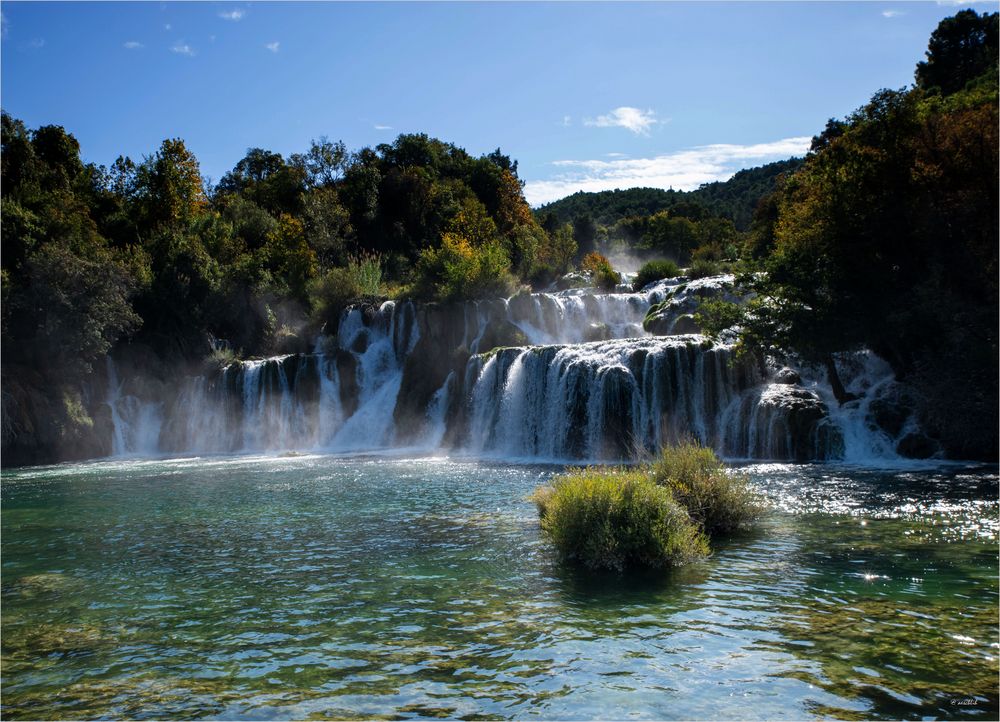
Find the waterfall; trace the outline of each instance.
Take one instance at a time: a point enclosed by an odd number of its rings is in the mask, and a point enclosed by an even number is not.
[[[730,349],[719,346],[702,347],[699,336],[627,339],[571,345],[502,349],[487,360],[473,359],[469,364],[482,365],[470,394],[471,424],[467,444],[472,451],[489,455],[559,459],[615,460],[633,458],[643,451],[651,451],[663,444],[690,437],[717,448],[729,448],[735,456],[747,450],[720,421],[733,413],[730,407],[740,403],[740,393],[759,380],[751,366],[734,361]]]
[[[149,456],[157,454],[159,450],[159,438],[162,421],[161,415],[162,403],[145,401],[135,394],[122,392],[127,382],[119,380],[116,366],[109,356],[106,363],[107,384],[108,388],[105,404],[110,408],[112,424],[111,455],[115,457],[140,456]]]
[[[187,377],[169,398],[141,400],[136,394],[125,394],[109,359],[109,388],[114,454],[272,452],[291,450],[351,452],[385,449],[399,444],[431,451],[442,449],[489,457],[555,460],[615,461],[636,459],[674,441],[694,438],[728,458],[792,460],[850,460],[893,459],[898,438],[915,429],[911,415],[887,431],[875,424],[879,404],[896,392],[890,368],[870,352],[841,360],[844,382],[859,400],[840,407],[820,371],[764,369],[736,357],[730,345],[708,342],[701,334],[652,335],[642,328],[652,308],[666,327],[691,310],[695,298],[730,289],[731,275],[687,282],[684,278],[658,282],[637,293],[538,292],[455,307],[430,306],[419,309],[411,302],[356,305],[343,311],[335,337],[318,339],[313,352],[234,362],[222,370]]]

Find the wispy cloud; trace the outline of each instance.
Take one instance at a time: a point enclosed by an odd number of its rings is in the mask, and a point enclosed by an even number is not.
[[[380,124],[376,124],[373,126],[375,130],[392,130],[394,126]]]
[[[36,38],[31,40],[27,43],[27,47],[34,49],[39,49],[45,46],[46,42],[44,38]]]
[[[656,113],[651,110],[644,111],[634,107],[622,106],[613,110],[608,114],[599,116],[595,119],[585,119],[584,124],[589,126],[604,127],[623,127],[636,134],[648,135],[649,129],[659,121],[655,118]]]
[[[140,42],[132,40],[123,43],[123,47],[127,49],[140,49],[145,46]]]
[[[278,53],[279,51],[280,43],[277,41],[273,42],[264,44],[265,48],[273,53]]]
[[[9,25],[9,21],[4,13],[0,10],[0,37],[6,37],[8,32]]]
[[[693,190],[703,184],[727,179],[740,169],[767,162],[805,154],[809,148],[812,137],[794,137],[773,142],[751,145],[717,144],[697,147],[649,158],[604,160],[562,160],[552,163],[563,171],[552,179],[527,182],[524,190],[527,201],[534,206],[553,201],[580,190],[590,192],[637,187],[673,188],[679,190]]]
[[[172,29],[172,25],[168,23],[164,25],[164,30],[169,31]]]
[[[567,127],[571,126],[572,122],[572,119],[570,115],[565,115],[562,120],[562,125],[563,127]]]
[[[621,153],[617,152],[608,152],[610,153],[605,153],[605,157],[618,158],[623,158],[627,157],[626,154]]]
[[[904,14],[902,11],[896,10],[886,10],[881,13],[883,17],[888,18],[892,18],[900,16]]]
[[[237,22],[241,20],[245,15],[245,11],[241,9],[237,8],[227,12],[222,12],[218,13],[219,17],[230,21]]]
[[[190,57],[194,57],[196,53],[195,49],[186,43],[178,42],[170,48],[172,52]]]

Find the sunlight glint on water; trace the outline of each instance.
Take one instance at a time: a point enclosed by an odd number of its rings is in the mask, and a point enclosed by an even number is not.
[[[664,574],[625,579],[575,573],[560,566],[539,533],[536,512],[524,497],[552,474],[553,467],[487,465],[443,459],[303,458],[241,457],[114,462],[28,469],[5,474],[3,489],[4,716],[9,719],[110,716],[233,717],[482,716],[512,718],[663,718],[996,717],[996,582],[997,483],[995,473],[957,467],[884,473],[829,466],[759,465],[747,469],[776,507],[754,535],[722,544],[708,561]],[[974,701],[956,709],[956,698]]]

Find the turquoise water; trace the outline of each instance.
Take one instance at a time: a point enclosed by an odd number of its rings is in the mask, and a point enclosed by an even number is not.
[[[586,574],[563,568],[540,534],[535,509],[524,497],[553,474],[553,467],[491,465],[443,459],[383,459],[310,456],[90,463],[5,472],[2,486],[3,710],[4,718],[408,718],[421,717],[569,719],[994,718],[998,717],[997,477],[994,469],[956,467],[880,472],[816,465],[760,465],[745,468],[773,507],[755,533],[720,544],[710,559],[672,572],[630,577]]]

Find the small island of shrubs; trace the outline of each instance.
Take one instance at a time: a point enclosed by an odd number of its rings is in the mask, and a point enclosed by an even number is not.
[[[543,533],[552,540],[564,559],[595,569],[623,570],[635,567],[657,568],[682,564],[706,556],[709,552],[709,538],[750,528],[762,511],[762,504],[744,476],[729,474],[711,449],[692,443],[683,443],[675,447],[666,447],[654,462],[637,468],[597,467],[571,470],[554,478],[551,486],[539,487],[531,497],[538,507]]]

